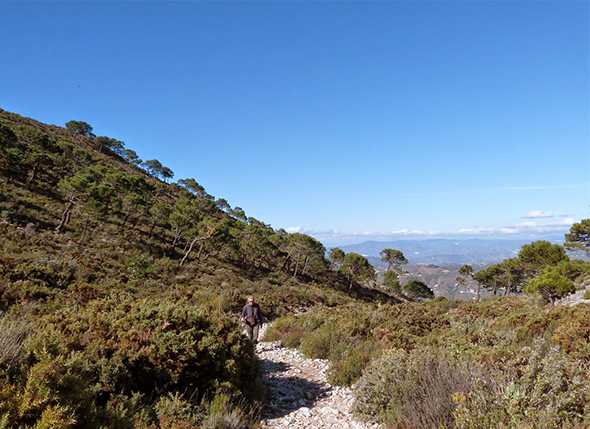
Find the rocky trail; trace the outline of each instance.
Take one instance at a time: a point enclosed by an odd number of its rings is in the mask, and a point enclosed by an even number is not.
[[[361,429],[378,428],[379,426],[359,422],[354,419],[351,412],[353,397],[351,389],[337,386],[332,386],[325,380],[329,364],[326,360],[305,358],[299,351],[283,347],[279,341],[271,342],[262,341],[256,346],[256,351],[261,363],[262,379],[268,390],[269,398],[262,414],[262,427],[270,429],[295,429],[350,428]]]

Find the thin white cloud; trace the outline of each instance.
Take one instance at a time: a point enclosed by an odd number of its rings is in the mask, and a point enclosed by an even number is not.
[[[405,228],[398,229],[387,232],[344,232],[331,230],[325,231],[304,231],[308,234],[325,243],[336,243],[340,244],[355,243],[369,240],[382,241],[401,239],[438,237],[442,238],[449,237],[500,237],[504,236],[509,237],[520,235],[532,236],[546,234],[564,234],[576,220],[572,217],[561,217],[550,223],[543,223],[543,218],[539,218],[535,221],[531,220],[521,222],[513,225],[509,225],[498,227],[482,227],[478,226],[461,228],[442,232]],[[302,228],[296,232],[303,232]]]
[[[528,212],[526,216],[523,216],[524,219],[536,219],[549,218],[553,218],[554,216],[552,213],[543,211],[544,210],[532,210]]]
[[[558,223],[558,225],[564,225],[571,226],[574,222],[575,224],[575,220],[573,217],[569,217],[565,216],[566,217],[562,217]]]
[[[285,228],[285,231],[289,233],[299,233],[303,232],[303,228],[299,226],[293,226]]]

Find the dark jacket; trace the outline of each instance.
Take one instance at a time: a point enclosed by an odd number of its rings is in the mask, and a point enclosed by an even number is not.
[[[254,326],[263,323],[263,316],[260,309],[259,305],[255,303],[256,304],[246,304],[243,308],[241,313],[241,317],[250,325]],[[252,324],[247,321],[252,318],[256,323]]]

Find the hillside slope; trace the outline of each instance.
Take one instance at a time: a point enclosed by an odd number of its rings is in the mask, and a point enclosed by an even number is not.
[[[389,296],[347,282],[328,268],[322,244],[307,236],[277,231],[205,191],[195,179],[183,179],[174,184],[165,183],[174,173],[155,160],[140,162],[138,155],[116,139],[94,136],[84,123],[71,123],[65,128],[49,125],[0,110],[0,309],[4,314],[0,321],[0,427],[189,427],[210,425],[229,412],[238,398],[257,397],[252,381],[256,373],[253,349],[241,336],[235,315],[247,295],[255,294],[269,318],[298,311],[317,304],[331,306],[359,301],[396,302]]]

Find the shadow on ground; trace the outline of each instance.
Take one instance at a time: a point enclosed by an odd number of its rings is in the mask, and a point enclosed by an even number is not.
[[[311,407],[322,395],[328,391],[327,387],[319,383],[311,381],[301,377],[289,375],[290,365],[286,363],[278,362],[274,362],[263,358],[260,362],[264,376],[263,381],[268,390],[268,395],[271,399],[263,411],[263,415],[267,418],[279,418],[299,409],[305,407]]]

